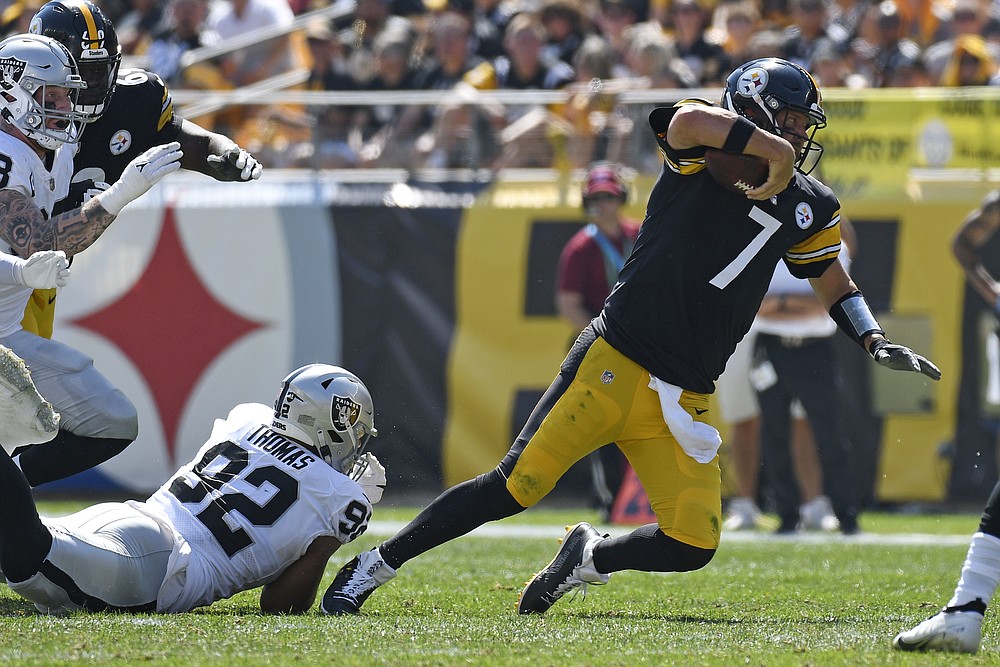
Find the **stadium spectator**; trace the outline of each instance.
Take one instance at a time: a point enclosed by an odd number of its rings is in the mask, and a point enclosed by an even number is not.
[[[710,14],[702,6],[700,0],[674,0],[671,5],[670,14],[674,30],[674,44],[679,57],[686,63],[695,75],[700,86],[714,86],[723,82],[724,78],[731,68],[731,64],[721,46],[706,39],[706,30],[709,24]]]
[[[391,0],[358,0],[355,7],[354,17],[349,27],[342,31],[339,38],[348,59],[348,73],[360,86],[364,86],[375,76],[374,47],[377,37],[384,32],[402,33],[416,36],[416,32],[413,23],[408,19],[391,13]]]
[[[361,108],[359,122],[363,143],[358,153],[363,165],[375,167],[406,167],[412,163],[413,146],[416,139],[414,126],[406,124],[415,122],[418,117],[406,113],[407,105],[386,103]],[[375,63],[375,77],[361,89],[381,92],[410,90],[416,88],[415,75],[412,65],[412,35],[391,30],[382,32],[375,41],[374,49]]]
[[[886,0],[892,2],[896,5],[902,24],[902,35],[914,42],[922,49],[936,42],[946,39],[953,34],[953,30],[949,8],[952,3],[939,0]]]
[[[955,39],[954,50],[943,71],[937,85],[949,87],[980,86],[991,84],[998,71],[997,61],[990,52],[984,39],[978,35],[963,35]]]
[[[615,538],[604,537],[586,521],[570,527],[555,558],[521,590],[518,613],[543,613],[572,589],[606,583],[616,570],[691,571],[707,566],[718,549],[722,515],[718,433],[711,425],[709,395],[732,350],[747,331],[765,293],[776,263],[783,260],[801,277],[808,277],[841,329],[883,366],[941,378],[938,368],[908,348],[888,342],[860,292],[836,258],[840,248],[839,202],[830,189],[796,169],[813,154],[815,132],[825,125],[820,93],[808,73],[788,61],[769,59],[744,64],[726,79],[725,109],[697,99],[654,110],[649,123],[664,159],[636,244],[598,318],[583,331],[502,462],[491,471],[446,490],[397,534],[343,566],[322,598],[321,610],[329,614],[356,614],[375,589],[391,580],[405,563],[486,523],[520,513],[546,496],[572,464],[611,440],[624,451],[648,494],[658,520]],[[726,191],[706,173],[703,158],[708,146],[754,155],[770,160],[768,181],[741,194]]]
[[[958,583],[950,600],[942,610],[913,628],[896,635],[892,644],[897,650],[912,651],[939,650],[949,652],[977,653],[981,640],[981,628],[986,610],[1000,584],[1000,481],[998,481],[987,500],[978,528],[972,537]],[[953,239],[952,252],[965,274],[966,280],[994,315],[1000,316],[1000,284],[983,263],[982,251],[1000,228],[1000,189],[986,194],[979,206],[967,215]]]
[[[983,5],[977,0],[959,0],[955,5],[952,11],[953,36],[930,45],[925,51],[923,58],[930,77],[935,82],[939,81],[949,61],[955,53],[958,38],[964,36],[978,36],[985,39],[987,29],[990,22],[989,14]],[[990,57],[995,61],[1000,61],[1000,44],[986,41],[985,48]]]
[[[540,22],[543,27],[545,36],[544,58],[548,60],[559,60],[566,64],[571,65],[576,51],[582,43],[589,27],[585,25],[584,18],[579,5],[571,0],[543,0],[539,13]]]
[[[814,56],[818,49],[825,47],[837,49],[843,48],[847,37],[838,26],[829,24],[826,0],[793,0],[793,24],[785,30],[785,40],[781,51],[784,57],[807,69],[813,69]]]
[[[829,21],[830,27],[837,26],[848,41],[858,37],[860,26],[868,9],[871,4],[871,0],[834,0],[828,4]]]
[[[144,502],[100,503],[65,517],[40,519],[29,486],[6,451],[0,453],[0,562],[9,587],[46,615],[79,611],[186,612],[261,586],[260,607],[264,613],[305,613],[312,605],[330,556],[363,533],[385,485],[385,471],[374,455],[366,451],[368,438],[376,434],[371,396],[361,381],[343,368],[314,363],[287,375],[273,406],[247,402],[233,408],[225,420],[216,420],[211,434],[194,458]]]
[[[115,21],[117,31],[124,54],[129,55],[145,54],[155,35],[164,30],[166,19],[163,3],[156,0],[129,0],[130,8]]]
[[[875,23],[875,40],[872,45],[874,48],[870,56],[871,70],[870,79],[874,87],[887,87],[895,78],[899,69],[907,66],[915,60],[921,57],[922,51],[917,43],[905,37],[903,22],[896,4],[893,0],[884,0],[876,6],[873,6],[870,11]]]
[[[737,2],[720,3],[717,7],[716,12],[721,15],[719,22],[723,27],[724,39],[722,45],[727,57],[732,62],[746,62],[754,57],[750,50],[750,39],[761,29],[760,13],[755,3],[748,0],[741,0]]]
[[[628,35],[632,26],[636,25],[638,21],[636,12],[632,0],[600,0],[594,20],[599,36],[608,44],[614,55],[612,71],[615,77],[629,76],[623,65],[625,54],[629,46]],[[578,70],[576,59],[573,64]]]
[[[151,70],[155,72],[168,84],[188,88],[206,88],[225,87],[217,67],[211,63],[199,63],[193,66],[194,71],[181,71],[180,60],[187,51],[216,45],[219,41],[218,35],[206,26],[209,7],[209,0],[172,0],[167,10],[166,27],[154,34],[146,51]]]
[[[283,35],[239,50],[226,56],[222,64],[225,77],[234,87],[246,86],[305,66],[304,54],[299,50],[294,35]],[[223,42],[256,30],[288,26],[294,21],[294,15],[285,0],[225,0],[209,13],[208,24]]]

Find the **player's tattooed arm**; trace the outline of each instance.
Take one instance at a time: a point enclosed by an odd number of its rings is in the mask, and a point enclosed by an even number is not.
[[[97,201],[88,201],[83,207],[46,219],[42,212],[27,195],[17,190],[0,190],[0,236],[21,258],[26,258],[35,252],[45,250],[61,250],[70,257],[86,249],[99,238],[116,217],[102,208]]]

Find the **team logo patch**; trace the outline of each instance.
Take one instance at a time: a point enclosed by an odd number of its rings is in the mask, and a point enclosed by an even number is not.
[[[810,227],[814,220],[813,212],[810,205],[805,202],[801,202],[796,206],[795,210],[796,224],[802,229],[806,229]]]
[[[601,376],[601,382],[607,385],[612,383],[616,376],[609,370],[605,370]]]
[[[131,133],[127,130],[121,129],[114,133],[109,143],[110,152],[114,155],[120,155],[126,152],[131,147],[133,142]]]
[[[23,60],[11,57],[0,58],[0,75],[3,79],[14,83],[19,82],[24,72],[27,63]]]
[[[745,97],[752,97],[762,91],[767,86],[768,80],[768,72],[762,68],[752,68],[742,73],[737,81],[736,88],[739,93]]]
[[[361,408],[360,404],[348,397],[335,396],[332,407],[332,419],[333,423],[337,429],[342,431],[354,426],[357,422],[360,414]]]

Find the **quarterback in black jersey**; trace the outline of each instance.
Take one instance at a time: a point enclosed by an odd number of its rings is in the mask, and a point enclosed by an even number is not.
[[[222,181],[250,181],[260,178],[262,167],[250,154],[224,135],[211,132],[174,114],[172,99],[166,85],[156,74],[138,69],[120,70],[121,50],[113,24],[93,2],[80,0],[58,0],[44,4],[31,19],[28,32],[49,36],[64,44],[71,52],[87,85],[76,108],[89,116],[74,159],[73,185],[67,198],[57,203],[54,214],[79,207],[89,196],[117,180],[130,161],[151,147],[178,141],[184,154],[181,167],[200,172]],[[38,290],[29,301],[22,326],[25,330],[51,338],[56,290]]]
[[[936,380],[941,372],[929,361],[906,347],[890,343],[837,256],[840,249],[839,204],[832,191],[807,173],[823,150],[813,137],[826,123],[819,90],[810,74],[790,61],[770,58],[747,62],[728,77],[721,106],[693,99],[651,112],[650,122],[665,163],[652,192],[636,244],[600,314],[579,338],[503,461],[494,470],[447,490],[396,535],[342,568],[324,597],[323,610],[332,614],[355,613],[376,588],[389,580],[405,562],[486,522],[514,515],[542,499],[573,464],[607,442],[615,442],[626,455],[648,494],[658,521],[611,540],[585,522],[570,527],[555,558],[531,579],[518,598],[519,613],[543,613],[569,590],[607,582],[611,573],[627,569],[664,572],[698,570],[710,562],[719,544],[721,525],[721,477],[717,453],[721,440],[709,413],[709,395],[731,352],[750,327],[778,261],[785,261],[794,275],[807,278],[839,327],[871,353],[876,362],[893,369],[918,372]],[[770,167],[766,183],[734,195],[715,181],[705,168],[705,150],[709,147],[766,158]]]

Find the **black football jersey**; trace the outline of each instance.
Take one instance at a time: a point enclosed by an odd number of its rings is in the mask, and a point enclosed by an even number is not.
[[[176,140],[179,134],[179,119],[175,119],[171,96],[165,84],[156,74],[138,69],[129,69],[119,72],[115,91],[104,115],[98,120],[87,125],[80,140],[74,162],[74,183],[87,179],[112,183],[118,179],[130,161],[151,147]],[[74,206],[78,206],[83,202],[75,202]]]
[[[768,287],[777,262],[784,260],[795,277],[818,277],[836,259],[840,248],[840,203],[830,189],[816,179],[798,172],[789,187],[770,201],[752,201],[719,185],[704,167],[704,146],[678,151],[666,144],[667,125],[680,104],[711,104],[703,100],[685,100],[674,106],[654,109],[649,118],[665,163],[650,196],[638,239],[597,322],[598,331],[614,347],[664,381],[698,393],[710,393],[737,344],[748,331]]]

